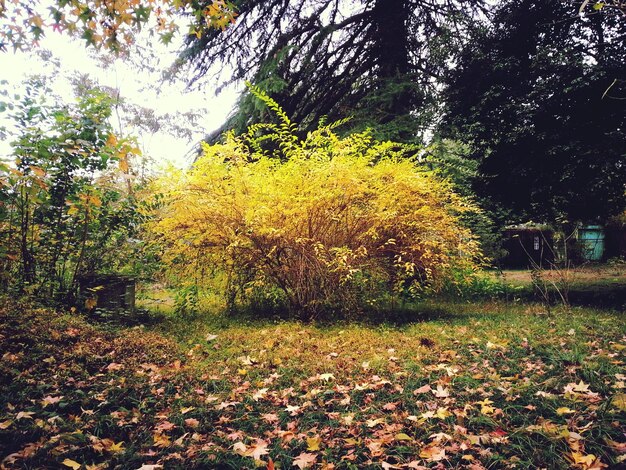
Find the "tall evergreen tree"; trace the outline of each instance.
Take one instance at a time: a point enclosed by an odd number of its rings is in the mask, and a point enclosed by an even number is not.
[[[353,115],[352,128],[375,126],[376,137],[407,141],[414,141],[431,121],[424,111],[428,109],[437,78],[441,75],[445,59],[441,47],[460,36],[467,22],[485,0],[241,0],[234,3],[239,14],[238,22],[225,31],[203,30],[200,24],[195,27],[204,34],[190,37],[180,57],[180,63],[192,64],[192,82],[200,79],[217,64],[227,63],[233,68],[223,67],[224,73],[232,74],[225,81],[249,80],[271,94],[292,117],[306,128],[314,126],[321,117],[328,116],[331,120]],[[241,131],[252,122],[267,118],[249,95],[241,100],[239,110],[226,126]]]
[[[598,9],[583,17],[579,16],[580,2],[557,0],[508,0],[501,5],[490,23],[477,26],[461,55],[457,66],[449,75],[446,93],[447,115],[441,130],[443,135],[460,139],[471,144],[473,156],[480,162],[476,189],[492,206],[510,209],[519,220],[531,218],[547,221],[599,221],[625,208],[626,158],[626,24],[621,14],[609,9]]]

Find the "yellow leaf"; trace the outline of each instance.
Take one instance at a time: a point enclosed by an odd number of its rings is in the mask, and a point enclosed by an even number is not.
[[[113,146],[117,145],[118,141],[117,137],[113,134],[109,134],[108,138],[107,139],[107,145],[109,146]]]
[[[614,406],[622,411],[626,411],[626,394],[624,393],[621,393],[617,394],[613,397],[611,402],[613,406]]]
[[[81,468],[82,466],[81,464],[75,461],[68,458],[67,458],[61,463],[64,465],[73,469],[73,470],[77,470]]]
[[[306,439],[307,445],[307,450],[310,451],[316,451],[320,450],[320,445],[322,441],[322,439],[318,436],[314,437],[311,437]]]
[[[119,453],[124,451],[124,445],[123,441],[121,441],[117,443],[114,443],[110,446],[108,450],[113,453]]]
[[[566,407],[561,407],[556,410],[556,414],[561,415],[575,413],[575,410],[571,410],[570,408]]]
[[[154,440],[153,446],[163,448],[168,447],[171,443],[171,442],[168,436],[160,433],[155,433],[153,437],[153,442]]]
[[[0,422],[0,429],[4,430],[10,427],[10,425],[14,422],[11,420],[6,420],[2,422]]]
[[[400,433],[395,436],[395,440],[400,441],[410,441],[413,439],[405,433]]]
[[[122,157],[119,161],[119,167],[122,172],[127,173],[128,173],[129,169],[129,165],[127,160],[126,157]]]

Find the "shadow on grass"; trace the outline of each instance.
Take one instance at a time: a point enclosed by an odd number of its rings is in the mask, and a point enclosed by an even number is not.
[[[574,306],[587,307],[604,310],[611,310],[626,311],[626,285],[620,284],[601,284],[595,285],[577,285],[570,288],[567,292],[567,298],[569,305]],[[542,301],[541,295],[532,286],[528,286],[523,289],[515,291],[515,296],[519,298],[522,302],[538,302]],[[551,302],[553,305],[563,304],[558,292],[554,289],[549,289]]]
[[[381,308],[362,310],[358,312],[341,313],[330,311],[323,312],[311,320],[304,320],[285,309],[264,310],[251,307],[241,308],[222,314],[235,322],[253,323],[267,321],[290,321],[297,320],[322,327],[333,326],[344,323],[372,326],[387,325],[397,327],[417,323],[433,321],[450,321],[464,317],[469,313],[464,310],[464,305],[433,300],[415,303],[409,303]]]

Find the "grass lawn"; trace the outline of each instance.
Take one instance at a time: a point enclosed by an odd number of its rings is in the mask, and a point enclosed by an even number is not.
[[[558,302],[561,298],[557,290],[573,305],[584,306],[592,306],[613,309],[626,310],[626,264],[622,263],[605,264],[593,264],[567,269],[546,269],[541,272],[541,277],[538,281],[541,286],[548,289],[550,298]],[[492,283],[492,287],[499,287],[499,296],[503,298],[519,298],[527,301],[537,299],[538,293],[534,286],[530,270],[505,270],[503,271],[491,271],[485,277]]]
[[[617,311],[557,307],[549,317],[535,304],[431,302],[419,305],[396,321],[317,324],[206,314],[189,319],[170,314],[146,327],[97,326],[78,316],[54,312],[2,299],[0,310],[0,460],[5,468],[358,468],[578,468],[583,469],[616,468],[626,460],[626,317]]]

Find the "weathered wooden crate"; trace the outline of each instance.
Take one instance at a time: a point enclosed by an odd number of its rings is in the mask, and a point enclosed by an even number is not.
[[[79,289],[79,298],[87,310],[99,309],[112,311],[123,310],[131,313],[135,311],[135,302],[136,280],[130,276],[116,275],[82,275],[77,278]]]

